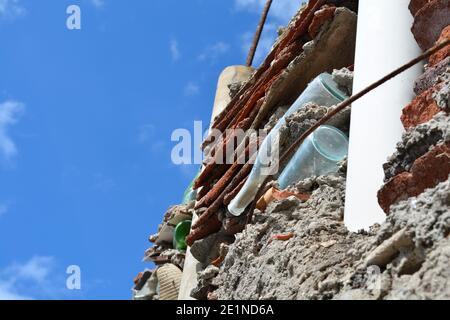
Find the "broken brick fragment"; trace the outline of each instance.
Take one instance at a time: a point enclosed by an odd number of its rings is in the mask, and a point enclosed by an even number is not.
[[[426,189],[431,188],[448,179],[450,172],[450,143],[439,145],[415,161],[410,171],[401,173],[393,178],[387,183],[382,188],[378,193],[378,202],[383,209],[388,215],[391,205],[408,198],[417,196],[423,193]]]
[[[337,8],[333,5],[325,5],[318,11],[314,13],[314,17],[308,29],[308,32],[311,38],[315,38],[319,32],[323,24],[332,19]]]
[[[437,64],[446,58],[450,56],[450,46],[446,46],[430,57],[429,62],[429,66],[433,66]],[[442,42],[448,39],[450,39],[450,25],[448,25],[442,32],[438,41],[436,42],[438,43]]]
[[[294,237],[295,235],[294,233],[290,232],[291,233],[281,234],[276,234],[272,236],[270,240],[283,241],[287,241]]]
[[[153,271],[147,270],[144,272],[139,272],[139,274],[135,277],[133,281],[135,285],[134,289],[137,290],[141,290],[144,286],[148,280],[149,280],[153,273]]]
[[[426,4],[419,10],[415,16],[414,23],[412,29],[415,38],[419,45],[424,51],[427,50],[433,46],[441,35],[442,30],[450,24],[450,0],[433,0]]]
[[[256,208],[261,211],[265,211],[267,207],[271,202],[283,200],[293,196],[300,200],[304,202],[310,199],[310,195],[309,194],[297,193],[290,192],[286,190],[282,191],[279,190],[273,187],[272,187],[259,199],[256,205]]]
[[[225,259],[225,257],[223,256],[219,256],[218,258],[211,262],[212,265],[216,267],[220,267],[220,266],[223,262]]]
[[[143,272],[139,272],[137,276],[133,279],[134,284],[137,285],[139,283],[140,283],[141,280],[144,274]]]
[[[441,88],[441,84],[438,84],[424,92],[418,96],[407,106],[403,110],[401,118],[404,127],[407,129],[429,121],[438,113],[442,111],[437,104],[433,97],[433,93],[437,91]]]

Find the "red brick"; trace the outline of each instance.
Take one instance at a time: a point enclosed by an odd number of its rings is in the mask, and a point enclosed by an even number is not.
[[[407,129],[429,121],[438,113],[442,110],[438,106],[432,96],[435,91],[440,89],[441,85],[442,84],[438,84],[433,87],[427,90],[415,98],[412,103],[407,106],[403,109],[403,113],[401,119],[403,126]]]
[[[446,58],[450,56],[450,46],[446,46],[446,47],[439,51],[435,54],[431,56],[429,60],[429,64],[430,66],[434,66],[445,59]],[[442,32],[438,41],[439,42],[441,42],[447,39],[450,39],[450,25],[448,25]]]
[[[286,190],[282,191],[279,190],[275,188],[271,188],[259,199],[255,207],[261,211],[265,211],[267,207],[271,202],[283,200],[293,196],[300,200],[304,202],[309,200],[310,196],[310,195],[306,194],[302,194],[290,192]]]
[[[448,179],[450,172],[450,142],[449,144],[436,146],[435,148],[416,160],[409,172],[404,172],[396,176],[387,183],[382,188],[378,193],[378,200],[380,205],[388,215],[390,207],[394,204],[412,197],[416,197],[422,193],[427,189],[435,187],[438,184]]]
[[[413,16],[415,16],[419,10],[432,0],[411,0],[409,7],[410,10]]]
[[[433,0],[427,4],[417,12],[412,29],[414,36],[420,47],[424,50],[431,48],[435,44],[444,28],[450,24],[450,0]]]

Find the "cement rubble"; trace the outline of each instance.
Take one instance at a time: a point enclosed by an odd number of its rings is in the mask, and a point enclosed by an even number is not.
[[[450,270],[448,266],[450,259],[450,180],[444,182],[420,195],[393,206],[386,222],[380,226],[374,225],[370,232],[349,233],[342,222],[345,182],[343,175],[335,175],[312,179],[299,185],[298,191],[312,190],[312,198],[304,204],[293,198],[271,204],[266,212],[257,212],[252,223],[237,238],[212,284],[219,288],[213,294],[220,299],[448,299],[450,295]],[[273,234],[293,232],[295,237],[287,241],[269,241]]]
[[[353,89],[353,79],[354,75],[353,71],[352,71],[347,68],[341,68],[343,69],[335,70],[333,71],[332,76],[333,81],[336,82],[340,90],[341,90],[345,93],[350,97],[352,95]]]

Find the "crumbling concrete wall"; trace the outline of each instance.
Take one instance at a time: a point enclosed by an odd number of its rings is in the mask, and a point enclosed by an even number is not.
[[[415,198],[408,199],[392,207],[390,216],[382,226],[375,225],[370,232],[350,233],[342,223],[345,183],[343,174],[316,178],[303,182],[292,188],[299,191],[313,190],[311,199],[304,203],[292,198],[270,204],[266,212],[257,212],[252,223],[236,238],[236,242],[232,245],[217,277],[212,282],[217,289],[209,298],[228,299],[450,299],[450,240],[448,236],[450,229],[450,180],[444,182]],[[294,237],[286,241],[273,240],[273,235],[293,232]]]
[[[300,192],[312,191],[312,197],[305,204],[294,198],[271,203],[265,212],[256,212],[253,221],[241,234],[237,235],[235,243],[231,246],[220,272],[214,283],[219,288],[214,292],[218,299],[317,299],[325,296],[329,289],[321,284],[323,280],[330,278],[336,273],[343,273],[353,259],[347,253],[363,235],[357,234],[349,234],[342,223],[345,185],[344,176],[329,176],[310,180],[299,186]],[[275,235],[293,233],[294,237],[286,241],[273,240]]]

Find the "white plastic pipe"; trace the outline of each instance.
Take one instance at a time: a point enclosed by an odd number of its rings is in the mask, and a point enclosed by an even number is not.
[[[370,93],[366,96],[353,104],[352,110],[345,212],[345,223],[350,231],[357,231],[361,229],[367,229],[375,223],[384,222],[385,216],[377,201],[377,193],[383,184],[384,174],[382,166],[393,153],[404,131],[400,118],[402,109],[414,98],[413,87],[414,80],[422,73],[422,65],[417,65]],[[354,93],[358,92],[398,67],[418,56],[421,52],[410,30],[414,20],[408,9],[410,0],[359,0],[359,6],[355,64]]]
[[[215,118],[222,112],[231,101],[229,85],[241,82],[247,81],[251,76],[254,71],[253,67],[238,65],[226,67],[219,76],[214,105],[212,113],[211,124],[213,123]]]

